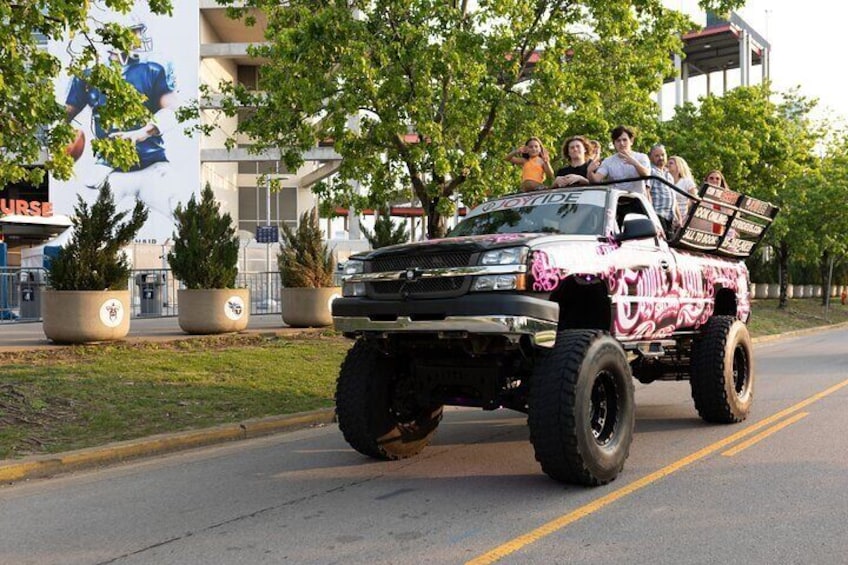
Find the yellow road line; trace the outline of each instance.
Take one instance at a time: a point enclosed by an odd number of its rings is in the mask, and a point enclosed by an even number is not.
[[[467,562],[466,565],[481,565],[493,563],[563,528],[568,525],[596,512],[618,500],[643,488],[681,469],[722,449],[735,442],[792,414],[848,385],[848,380],[845,380],[765,419],[706,447],[665,467],[608,494],[567,514],[561,516],[527,533],[513,539]]]
[[[778,423],[764,431],[745,441],[722,453],[723,456],[730,457],[755,444],[782,429],[806,417],[809,413],[805,412],[801,412],[790,418]]]

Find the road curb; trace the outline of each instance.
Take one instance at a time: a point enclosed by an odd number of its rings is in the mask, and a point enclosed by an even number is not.
[[[335,413],[333,409],[322,409],[313,411],[223,425],[207,429],[157,435],[145,438],[112,443],[108,445],[50,455],[33,456],[0,464],[0,483],[8,483],[37,478],[44,478],[63,473],[116,463],[153,455],[163,454],[208,445],[257,437],[335,422]]]
[[[761,336],[751,339],[754,344],[771,342],[783,339],[819,333],[830,330],[848,328],[848,322],[823,326],[818,326],[776,334]]]

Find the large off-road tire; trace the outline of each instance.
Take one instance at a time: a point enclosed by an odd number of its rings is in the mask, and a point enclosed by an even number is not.
[[[703,420],[713,423],[735,423],[746,419],[752,405],[754,390],[754,373],[752,343],[746,325],[732,316],[713,316],[704,327],[701,333],[693,342],[691,366],[691,392],[697,411]]]
[[[605,332],[589,330],[570,330],[558,332],[554,349],[541,355],[536,364],[531,385],[528,412],[528,422],[536,459],[541,464],[543,471],[555,480],[589,486],[598,486],[614,480],[622,469],[629,454],[635,422],[634,384],[624,351],[619,343]]]
[[[377,459],[394,460],[414,456],[429,444],[442,417],[442,405],[420,406],[415,402],[415,391],[406,389],[398,378],[393,366],[393,361],[360,339],[349,351],[341,367],[336,389],[336,408],[339,425],[346,441],[356,450],[363,454]]]

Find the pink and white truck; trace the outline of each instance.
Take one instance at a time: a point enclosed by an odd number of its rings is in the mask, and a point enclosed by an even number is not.
[[[649,202],[641,195],[607,185],[537,191],[497,198],[474,208],[445,238],[382,248],[355,256],[345,264],[343,296],[332,303],[335,328],[356,341],[340,369],[336,393],[339,426],[349,444],[362,454],[386,460],[414,456],[431,441],[446,405],[513,409],[527,414],[531,441],[543,471],[556,480],[585,485],[602,485],[614,479],[622,469],[632,440],[635,413],[633,377],[646,384],[658,380],[689,380],[696,410],[708,422],[731,423],[745,419],[754,395],[753,351],[746,324],[751,314],[748,272],[743,261],[759,243],[778,211],[772,204],[705,184],[693,199],[685,223],[673,237],[667,238]]]

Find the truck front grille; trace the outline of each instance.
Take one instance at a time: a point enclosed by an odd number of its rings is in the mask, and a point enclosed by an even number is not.
[[[379,257],[372,262],[372,272],[376,272],[399,271],[414,268],[429,269],[440,268],[451,268],[469,266],[472,255],[470,252],[454,252],[450,253],[421,255],[406,255]]]
[[[462,295],[468,292],[471,282],[470,277],[454,277],[420,278],[414,281],[398,280],[381,281],[368,283],[368,295],[377,299],[436,298],[448,298]],[[424,270],[465,267],[471,265],[476,259],[476,255],[470,252],[461,251],[452,253],[389,256],[377,258],[372,262],[370,272],[383,272],[406,271],[410,269]]]
[[[467,277],[445,277],[419,280],[414,282],[409,282],[401,280],[376,282],[371,284],[372,295],[376,298],[413,298],[418,297],[439,298],[460,295],[467,291],[465,284]]]

